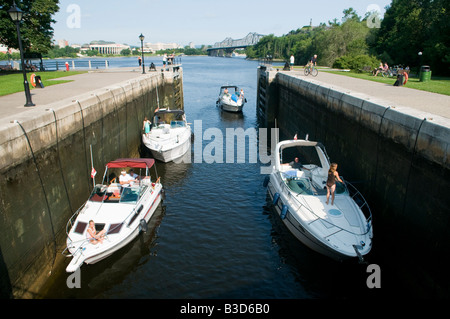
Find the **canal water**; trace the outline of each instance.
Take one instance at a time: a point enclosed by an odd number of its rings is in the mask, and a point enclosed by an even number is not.
[[[362,298],[377,296],[379,290],[368,288],[366,281],[369,275],[366,266],[355,261],[340,263],[318,254],[303,245],[290,234],[272,209],[263,184],[264,176],[260,171],[261,163],[250,161],[248,152],[255,140],[248,139],[245,144],[246,150],[245,163],[240,163],[236,154],[233,163],[226,163],[223,149],[223,163],[194,162],[195,146],[192,150],[191,163],[156,163],[158,172],[166,191],[166,198],[151,220],[148,232],[141,235],[129,245],[109,258],[94,265],[83,265],[81,269],[81,288],[68,288],[66,284],[67,275],[63,271],[43,298],[102,298],[203,299],[292,299],[325,298],[341,299]],[[202,150],[211,150],[212,143],[226,147],[227,128],[259,129],[256,114],[257,71],[258,63],[238,58],[205,57],[182,57],[183,73],[184,101],[187,120],[192,123],[195,134],[193,145],[201,145]],[[223,113],[215,104],[221,85],[239,85],[244,90],[247,101],[242,114]],[[216,132],[216,136],[202,136],[207,131]],[[220,149],[214,149],[213,154],[220,154]]]

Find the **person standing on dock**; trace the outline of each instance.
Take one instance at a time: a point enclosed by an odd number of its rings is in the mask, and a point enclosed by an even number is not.
[[[290,71],[293,71],[294,61],[295,63],[295,58],[293,54],[291,54],[290,61]]]
[[[165,69],[167,61],[167,56],[166,52],[163,56],[163,69]]]
[[[138,63],[140,67],[142,64],[142,59],[139,55],[138,59]]]

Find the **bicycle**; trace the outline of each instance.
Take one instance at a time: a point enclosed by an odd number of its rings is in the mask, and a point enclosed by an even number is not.
[[[310,74],[315,77],[318,75],[318,69],[309,63],[305,66],[304,71],[305,76],[308,76]]]

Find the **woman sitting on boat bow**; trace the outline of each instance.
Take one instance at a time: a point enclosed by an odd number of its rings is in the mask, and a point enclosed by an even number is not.
[[[92,244],[103,243],[103,240],[106,232],[104,229],[98,232],[96,231],[95,224],[93,220],[90,220],[89,222],[89,226],[87,230],[87,236],[89,240]]]

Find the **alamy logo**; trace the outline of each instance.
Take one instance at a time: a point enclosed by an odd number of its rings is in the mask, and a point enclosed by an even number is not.
[[[79,5],[75,4],[71,4],[67,7],[66,12],[71,14],[67,17],[66,23],[67,27],[71,29],[77,28],[81,28],[81,9]]]
[[[66,280],[66,284],[69,289],[77,288],[81,288],[81,271],[79,267],[75,272],[68,276]]]
[[[268,154],[268,128],[261,128],[257,129],[252,127],[245,130],[242,128],[226,128],[225,135],[221,129],[213,127],[203,130],[203,125],[202,120],[194,120],[194,135],[195,137],[193,149],[194,153],[193,163],[205,163],[209,164],[216,163],[256,163],[258,162],[264,165],[269,164],[273,164],[269,166],[261,166],[260,170],[261,174],[270,174],[274,163],[273,157]],[[275,149],[276,136],[278,136],[278,129],[271,129],[271,149]],[[192,160],[190,155],[174,161],[176,163],[191,163]],[[204,141],[209,141],[205,146]]]
[[[367,7],[366,12],[367,13],[369,13],[369,15],[366,22],[368,27],[371,28],[380,28],[381,24],[381,20],[380,18],[381,14],[381,10],[379,6],[376,4],[371,4]]]
[[[381,288],[381,269],[379,265],[375,264],[369,264],[367,268],[367,273],[371,273],[368,277],[366,281],[366,283],[367,287],[371,289],[374,288]]]

